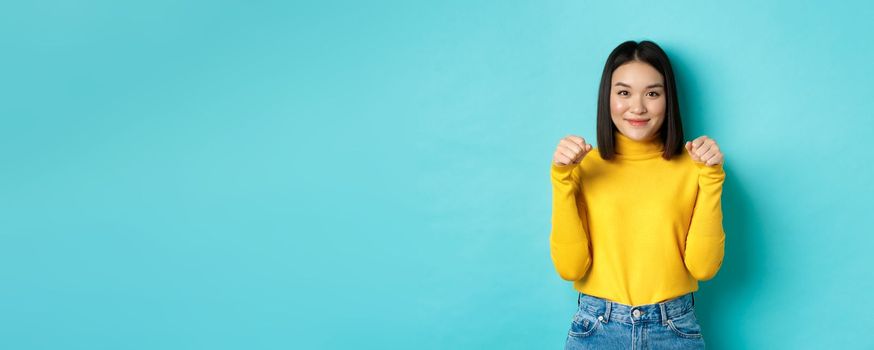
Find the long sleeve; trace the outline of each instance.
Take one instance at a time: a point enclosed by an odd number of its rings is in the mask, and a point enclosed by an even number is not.
[[[699,172],[699,188],[686,240],[684,262],[687,269],[694,278],[701,281],[708,280],[714,277],[720,268],[724,259],[725,233],[723,227],[723,217],[721,205],[721,198],[725,174],[722,164],[710,166],[695,162]]]
[[[580,167],[577,163],[561,166],[552,163],[551,170],[551,179],[553,191],[553,197],[550,240],[550,251],[552,260],[556,270],[562,279],[572,281],[581,279],[586,273],[592,262],[589,238],[587,233],[588,225],[583,197],[580,191]]]

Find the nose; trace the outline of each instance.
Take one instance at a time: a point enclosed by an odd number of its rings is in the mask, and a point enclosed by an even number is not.
[[[639,100],[635,100],[631,102],[630,111],[635,114],[641,114],[646,113],[646,110],[642,101]]]

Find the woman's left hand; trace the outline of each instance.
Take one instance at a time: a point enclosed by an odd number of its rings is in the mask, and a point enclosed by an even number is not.
[[[701,136],[692,141],[687,141],[685,145],[686,150],[694,161],[700,163],[704,163],[709,166],[723,163],[723,155],[715,141],[707,136]]]

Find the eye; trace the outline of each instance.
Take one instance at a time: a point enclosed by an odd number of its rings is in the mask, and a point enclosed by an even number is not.
[[[621,90],[616,94],[621,95],[623,95],[624,96],[628,94],[629,93],[625,90]]]
[[[656,97],[660,96],[660,94],[658,92],[652,91],[648,93],[649,96]]]

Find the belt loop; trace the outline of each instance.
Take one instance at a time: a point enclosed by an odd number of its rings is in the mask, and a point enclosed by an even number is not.
[[[605,303],[606,303],[605,310],[604,319],[604,323],[605,323],[609,322],[611,311],[611,307],[612,303],[608,300],[606,300]]]
[[[578,292],[578,307],[580,306],[581,302],[581,294],[582,293]]]
[[[659,303],[660,308],[661,318],[662,325],[667,325],[667,319],[665,303],[663,302],[661,303]]]
[[[694,292],[690,293],[692,294],[692,305],[694,308],[695,303],[694,294]]]

